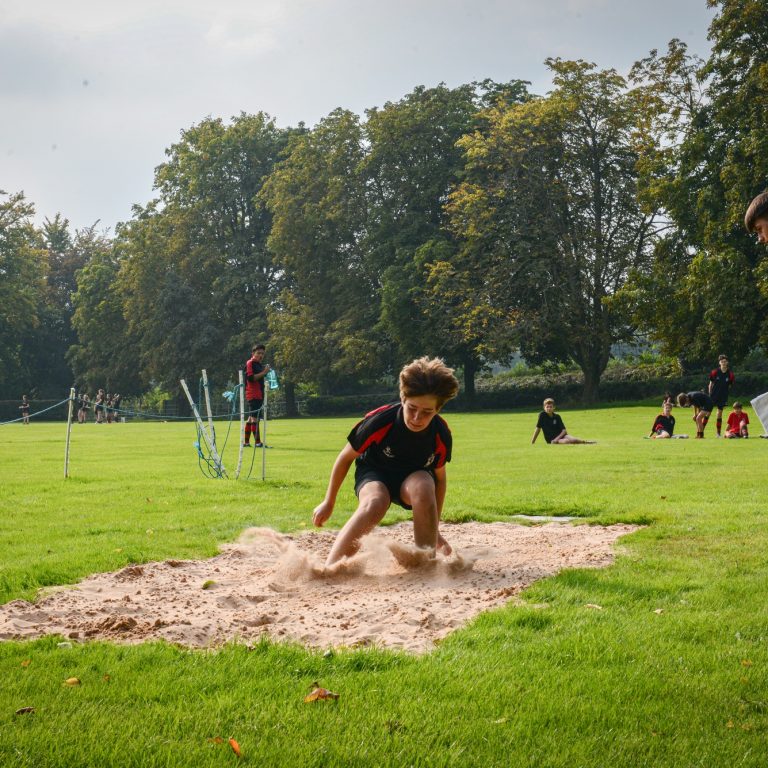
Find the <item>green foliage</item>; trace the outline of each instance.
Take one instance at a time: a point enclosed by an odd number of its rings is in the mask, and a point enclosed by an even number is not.
[[[743,227],[743,215],[751,199],[765,187],[768,170],[768,141],[761,105],[768,94],[768,28],[763,0],[710,0],[709,5],[719,10],[710,27],[711,55],[706,62],[688,54],[684,44],[674,39],[663,56],[656,51],[636,65],[632,74],[646,107],[648,145],[658,148],[642,157],[644,205],[663,210],[672,225],[659,245],[652,270],[634,275],[625,297],[637,322],[671,353],[691,360],[711,359],[724,349],[737,362],[751,347],[768,339],[768,327],[763,320],[766,314],[765,265],[764,251],[749,238]]]
[[[626,317],[606,301],[621,288],[628,272],[648,262],[655,215],[644,213],[637,202],[637,151],[634,138],[642,116],[633,93],[613,70],[597,70],[593,64],[552,59],[547,61],[554,74],[554,88],[548,97],[490,109],[484,117],[485,129],[461,139],[466,161],[466,179],[451,196],[452,225],[466,244],[465,272],[476,287],[474,306],[486,306],[486,316],[512,336],[512,340],[531,361],[575,359],[585,374],[584,397],[594,399],[613,344],[627,336]],[[498,356],[506,347],[498,342],[494,345]],[[476,311],[464,313],[468,324]]]
[[[18,397],[21,391],[34,392],[28,385],[30,368],[34,364],[22,342],[32,335],[31,331],[39,326],[45,310],[44,295],[44,277],[46,269],[45,253],[41,240],[32,223],[35,208],[25,200],[23,193],[9,195],[0,191],[0,391],[4,397]]]

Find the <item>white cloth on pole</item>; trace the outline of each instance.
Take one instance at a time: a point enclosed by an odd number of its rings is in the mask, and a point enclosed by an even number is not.
[[[768,434],[768,391],[751,400],[751,405],[762,425],[765,433]]]

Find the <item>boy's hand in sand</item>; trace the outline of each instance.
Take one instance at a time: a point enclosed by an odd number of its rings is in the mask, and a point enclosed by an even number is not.
[[[446,556],[450,555],[452,552],[452,548],[445,538],[438,531],[437,542],[437,551]]]
[[[313,524],[317,527],[321,527],[331,516],[333,510],[333,506],[334,505],[325,500],[316,507],[313,513]]]

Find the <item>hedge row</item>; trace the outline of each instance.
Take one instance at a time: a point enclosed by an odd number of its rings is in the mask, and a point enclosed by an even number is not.
[[[549,383],[514,382],[505,389],[479,391],[470,399],[463,392],[446,406],[447,411],[468,411],[501,410],[524,408],[539,409],[545,397],[552,397],[561,405],[578,405],[582,403],[582,385],[571,376],[554,377]],[[702,389],[706,382],[706,376],[698,374],[670,379],[651,379],[645,380],[603,381],[599,388],[599,403],[642,401],[651,398],[661,398],[667,392],[674,394]],[[396,392],[341,396],[311,396],[304,401],[300,410],[302,415],[325,416],[354,414],[361,415],[381,405],[399,399]],[[768,373],[739,373],[730,400],[739,399],[747,402],[758,394],[768,391]]]

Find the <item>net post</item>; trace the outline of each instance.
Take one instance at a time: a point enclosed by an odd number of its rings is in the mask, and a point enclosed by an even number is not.
[[[244,377],[242,368],[238,370],[239,386],[240,423],[239,434],[240,436],[239,443],[238,461],[234,479],[238,479],[242,468],[242,463],[244,439]]]
[[[73,409],[75,394],[75,388],[71,387],[70,392],[68,407],[67,429],[66,436],[65,454],[64,469],[64,477],[65,479],[69,477],[68,467],[69,463],[71,432]]]

